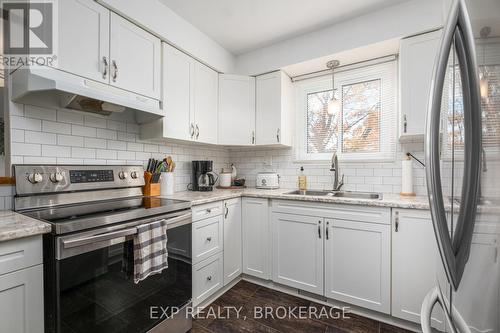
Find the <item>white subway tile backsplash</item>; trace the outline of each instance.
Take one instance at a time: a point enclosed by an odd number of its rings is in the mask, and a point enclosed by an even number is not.
[[[57,121],[62,123],[66,123],[78,125],[83,125],[84,123],[84,118],[83,114],[75,111],[63,110],[65,109],[61,110],[58,110],[57,115]]]
[[[48,157],[71,157],[71,148],[58,145],[43,145],[42,148],[42,155]]]
[[[127,144],[127,150],[131,151],[135,151],[140,152],[144,151],[144,144],[139,143],[135,143],[129,142]]]
[[[72,147],[71,154],[72,157],[75,158],[91,159],[95,159],[96,155],[96,151],[95,149],[85,148],[80,148]]]
[[[107,147],[108,149],[119,150],[127,150],[127,143],[125,142],[120,141],[108,140],[107,143]]]
[[[83,159],[73,158],[59,158],[58,156],[57,160],[57,164],[69,164],[69,165],[73,164],[77,164],[82,165],[84,161]]]
[[[38,119],[28,118],[17,116],[11,116],[10,120],[11,126],[11,128],[16,129],[39,131],[41,130],[42,122],[42,121]]]
[[[56,144],[57,140],[56,134],[50,133],[41,132],[29,131],[25,131],[25,142],[28,143],[52,144]]]
[[[35,144],[21,143],[13,142],[11,146],[12,153],[13,155],[26,156],[41,156],[41,145],[39,144]]]
[[[11,132],[11,138],[12,142],[25,142],[24,135],[25,135],[25,131],[24,130],[16,129],[12,129]]]
[[[56,164],[57,160],[55,157],[48,157],[42,156],[38,157],[30,156],[26,156],[25,155],[23,164]]]
[[[121,132],[117,132],[117,134],[118,140],[122,141],[135,142],[136,140],[137,135],[134,133]]]
[[[45,132],[51,133],[66,134],[71,134],[71,126],[70,124],[66,124],[59,122],[48,121],[44,120],[42,123],[42,131]],[[23,119],[27,119],[29,118],[25,118]]]
[[[107,128],[111,130],[120,131],[126,132],[126,123],[124,122],[117,121],[111,120],[107,120]]]
[[[117,153],[115,158],[117,159],[124,160],[135,160],[136,158],[136,154],[135,152],[127,151],[119,151],[115,152]]]
[[[57,141],[58,145],[62,146],[66,146],[83,147],[84,145],[84,139],[83,137],[67,135],[63,135],[59,134],[57,137]]]
[[[84,141],[84,146],[87,148],[98,148],[105,149],[107,146],[106,140],[102,139],[94,138],[85,138]]]
[[[96,158],[99,159],[121,159],[116,156],[118,152],[114,150],[98,149],[96,151]],[[134,155],[135,157],[135,154]]]
[[[30,105],[26,105],[25,108],[25,117],[32,118],[48,120],[55,121],[56,119],[56,115],[57,111],[54,109],[48,109]]]
[[[115,131],[111,130],[103,129],[99,128],[96,130],[96,134],[98,138],[106,139],[111,140],[116,140],[117,138],[117,134]]]
[[[72,135],[90,137],[96,137],[96,128],[89,127],[77,125],[72,125],[72,129],[71,133]]]
[[[91,127],[102,128],[107,128],[107,122],[105,118],[101,118],[92,116],[85,116],[84,118],[84,122],[85,126]]]

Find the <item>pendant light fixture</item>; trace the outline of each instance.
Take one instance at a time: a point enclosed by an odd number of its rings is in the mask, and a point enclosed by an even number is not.
[[[326,63],[327,68],[331,69],[332,73],[332,98],[329,103],[328,106],[328,114],[332,115],[337,114],[339,114],[341,110],[341,102],[335,95],[335,91],[336,91],[334,83],[334,72],[335,68],[339,66],[340,64],[338,60],[332,60]]]
[[[486,52],[486,40],[491,32],[491,27],[487,26],[485,26],[480,30],[480,34],[481,38],[483,41],[483,61],[482,68],[480,72],[480,80],[479,84],[480,88],[480,94],[483,99],[487,99],[488,98],[489,90],[489,77],[486,66],[486,62],[485,58]]]

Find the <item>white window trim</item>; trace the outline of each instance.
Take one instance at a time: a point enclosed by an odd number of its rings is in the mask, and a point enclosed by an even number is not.
[[[372,68],[358,68],[342,72],[335,74],[335,88],[338,94],[343,85],[353,84],[365,81],[380,79],[383,87],[387,83],[395,95],[391,103],[387,104],[382,97],[381,116],[386,112],[382,111],[387,108],[392,108],[392,118],[394,123],[387,126],[381,125],[381,129],[384,128],[388,133],[383,137],[390,137],[392,147],[389,147],[389,151],[372,153],[343,153],[341,148],[337,152],[339,160],[350,162],[379,162],[394,161],[396,154],[396,144],[398,109],[398,83],[397,60],[369,66]],[[332,153],[307,153],[306,143],[307,137],[307,94],[322,90],[331,90],[332,85],[331,80],[331,76],[326,76],[297,82],[295,87],[296,122],[297,133],[295,140],[295,162],[308,163],[324,163],[331,161]],[[383,119],[380,120],[382,125]]]

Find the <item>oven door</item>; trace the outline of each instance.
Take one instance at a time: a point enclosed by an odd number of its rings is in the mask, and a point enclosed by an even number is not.
[[[124,224],[117,228],[109,228],[54,238],[54,275],[52,292],[45,296],[52,297],[52,307],[48,308],[53,311],[50,331],[63,332],[110,332],[146,332],[163,328],[168,324],[181,328],[172,331],[188,331],[192,322],[184,313],[186,306],[190,305],[192,288],[191,277],[191,212],[168,218],[167,244],[168,256],[168,267],[159,274],[153,275],[138,283],[134,284],[133,244],[134,224],[146,223],[165,218],[163,217]]]

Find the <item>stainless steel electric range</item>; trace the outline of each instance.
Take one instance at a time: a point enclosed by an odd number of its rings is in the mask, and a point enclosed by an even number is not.
[[[44,236],[44,277],[45,319],[46,332],[118,332],[122,333],[151,332],[187,332],[191,327],[191,320],[187,314],[187,308],[191,303],[192,278],[191,273],[191,217],[190,202],[152,197],[144,197],[142,191],[144,183],[142,166],[14,165],[16,183],[15,210],[20,213],[50,223],[53,231]],[[133,279],[133,238],[138,225],[163,219],[168,220],[168,268],[160,274],[154,275],[135,285]]]

